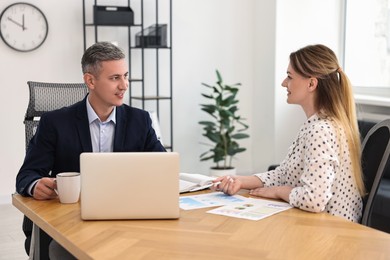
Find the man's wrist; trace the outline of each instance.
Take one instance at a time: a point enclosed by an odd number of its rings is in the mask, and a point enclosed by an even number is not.
[[[39,180],[38,178],[36,181],[35,179],[35,181],[31,183],[28,189],[28,195],[32,196],[33,197],[34,192],[36,185]]]

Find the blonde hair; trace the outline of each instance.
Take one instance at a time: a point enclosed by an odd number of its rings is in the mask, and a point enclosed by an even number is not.
[[[361,195],[365,196],[365,189],[363,179],[361,164],[361,147],[360,134],[358,128],[353,92],[351,84],[347,76],[340,67],[336,56],[334,52],[326,46],[318,44],[319,45],[310,45],[290,54],[290,64],[296,72],[308,78],[313,77],[317,78],[318,82],[315,104],[320,117],[330,117],[339,125],[344,129],[348,142],[350,155],[354,177],[358,189]]]

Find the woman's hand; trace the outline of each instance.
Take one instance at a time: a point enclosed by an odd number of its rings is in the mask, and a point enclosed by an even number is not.
[[[211,189],[215,191],[221,191],[225,193],[226,194],[232,195],[237,193],[240,189],[253,189],[261,187],[263,187],[263,184],[261,180],[256,176],[252,175],[253,176],[226,176],[220,177],[214,180],[214,184]]]
[[[242,187],[242,184],[240,180],[240,177],[236,176],[225,176],[217,178],[213,181],[214,185],[210,187],[212,190],[217,191],[221,191],[225,193],[225,194],[232,195],[236,194]]]
[[[289,195],[291,191],[293,188],[290,186],[276,186],[272,187],[266,187],[258,188],[250,190],[249,194],[255,196],[274,199],[281,199],[287,202],[289,202]]]

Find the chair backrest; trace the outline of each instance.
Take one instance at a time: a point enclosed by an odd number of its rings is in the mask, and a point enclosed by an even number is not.
[[[83,99],[89,91],[85,83],[45,83],[28,81],[30,95],[27,109],[24,120],[25,128],[25,133],[26,151],[30,141],[34,135],[39,122],[39,120],[43,113],[71,105]],[[28,250],[31,241],[32,244],[39,243],[40,251],[40,255],[42,259],[48,259],[48,248],[51,238],[43,231],[40,232],[39,241],[35,241],[31,239],[33,223],[30,219],[25,216],[23,222],[23,230],[26,235],[26,250],[29,254],[31,259],[34,254],[33,250]]]
[[[45,83],[28,81],[27,83],[29,87],[30,97],[24,121],[25,126],[26,146],[26,151],[30,140],[34,135],[39,122],[39,118],[43,113],[71,105],[83,99],[89,91],[85,83]]]
[[[387,164],[389,160],[390,150],[390,119],[388,119],[378,123],[370,129],[363,141],[362,146],[362,164],[364,179],[364,181],[368,195],[364,199],[364,207],[362,219],[362,225],[371,226],[371,216],[375,198]]]

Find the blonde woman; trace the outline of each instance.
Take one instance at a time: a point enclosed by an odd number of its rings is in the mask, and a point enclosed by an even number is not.
[[[335,52],[323,45],[310,45],[290,54],[290,60],[287,71],[287,77],[283,80],[282,85],[287,91],[287,103],[300,105],[306,114],[307,118],[290,148],[284,161],[274,170],[249,176],[226,176],[218,178],[215,182],[222,182],[214,188],[230,195],[237,193],[241,189],[249,189],[251,195],[288,201],[292,206],[311,212],[320,212],[325,211],[333,215],[340,216],[357,223],[360,219],[362,214],[362,197],[365,193],[360,160],[361,152],[360,139],[351,84],[339,65]]]

